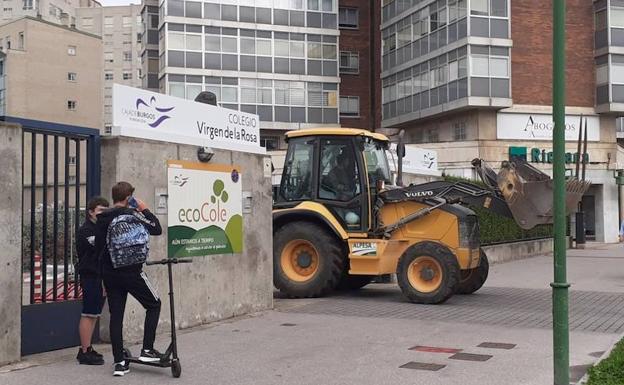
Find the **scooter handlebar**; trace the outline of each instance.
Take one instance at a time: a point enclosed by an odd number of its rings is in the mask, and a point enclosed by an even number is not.
[[[188,258],[166,258],[164,259],[153,261],[148,261],[147,260],[146,265],[156,265],[161,264],[165,265],[167,264],[188,263],[193,263],[192,259]]]

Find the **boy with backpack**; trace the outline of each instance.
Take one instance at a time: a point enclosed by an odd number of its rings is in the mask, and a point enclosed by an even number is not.
[[[129,363],[124,360],[123,343],[123,318],[128,294],[132,295],[146,310],[143,345],[139,359],[144,362],[158,362],[163,355],[153,348],[160,312],[161,302],[153,286],[142,269],[149,253],[149,235],[160,235],[162,231],[159,221],[147,208],[143,202],[133,197],[134,187],[126,182],[119,182],[112,188],[113,208],[98,215],[96,225],[96,247],[101,265],[103,281],[107,294],[110,313],[110,336],[114,359],[114,376],[122,376],[129,372]]]

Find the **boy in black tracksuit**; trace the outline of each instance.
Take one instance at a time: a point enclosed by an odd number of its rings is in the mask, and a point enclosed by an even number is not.
[[[80,364],[95,365],[105,364],[102,355],[95,351],[91,345],[92,335],[98,319],[101,313],[104,301],[101,276],[98,257],[95,251],[95,224],[97,215],[109,207],[108,201],[102,197],[93,197],[87,204],[87,218],[78,231],[76,242],[77,253],[79,259],[78,270],[83,297],[82,312],[78,328],[81,344],[76,358]]]
[[[160,360],[162,354],[155,350],[153,346],[160,313],[161,302],[154,288],[142,270],[142,265],[136,265],[114,268],[110,256],[106,241],[108,227],[115,217],[124,214],[130,214],[138,218],[151,235],[160,235],[162,231],[159,221],[146,207],[144,203],[132,196],[134,189],[128,182],[119,182],[112,188],[113,202],[113,208],[98,215],[96,226],[96,247],[100,260],[104,284],[107,294],[110,312],[110,334],[115,366],[113,376],[122,376],[129,371],[129,363],[124,361],[123,346],[123,320],[127,296],[129,294],[139,301],[146,310],[144,329],[143,347],[139,360],[146,362],[155,362]],[[129,201],[134,201],[137,205],[136,209],[129,207]]]

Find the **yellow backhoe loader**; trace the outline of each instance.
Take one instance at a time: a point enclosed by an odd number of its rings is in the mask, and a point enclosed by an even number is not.
[[[366,285],[377,275],[395,273],[402,292],[413,303],[440,304],[455,294],[469,294],[478,290],[486,282],[489,267],[487,258],[481,250],[477,216],[467,206],[481,207],[514,219],[523,229],[552,221],[552,179],[521,160],[505,162],[498,174],[478,158],[472,162],[488,189],[470,183],[438,181],[404,187],[393,185],[387,155],[389,140],[383,135],[357,129],[307,129],[287,132],[288,148],[281,183],[275,198],[273,215],[274,285],[289,297],[318,297],[338,288],[358,289]],[[568,210],[574,210],[590,183],[572,178],[568,182]],[[397,180],[401,181],[401,159],[404,154],[404,144],[398,143],[399,173]]]

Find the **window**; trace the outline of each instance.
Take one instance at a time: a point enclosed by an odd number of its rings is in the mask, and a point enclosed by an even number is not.
[[[305,138],[295,138],[290,140],[288,148],[288,152],[284,166],[284,172],[280,187],[280,198],[286,201],[293,201],[311,199],[313,190],[312,181],[314,158],[315,139]]]
[[[439,142],[439,134],[437,129],[429,129],[428,131],[427,129],[426,142],[429,143],[434,143]]]
[[[123,75],[123,80],[131,80],[132,78],[132,73],[128,72],[124,72]]]
[[[466,140],[466,126],[465,122],[459,122],[454,124],[454,140],[458,141],[461,140]]]
[[[132,52],[130,51],[124,51],[123,55],[124,57],[124,61],[127,62],[131,62],[132,60]]]
[[[112,125],[110,124],[105,124],[104,129],[104,133],[109,135],[112,134]]]
[[[113,63],[114,59],[114,55],[113,52],[105,52],[104,55],[104,59],[105,63]]]
[[[611,79],[611,83],[624,84],[624,55],[612,55],[611,68],[611,74],[610,72]]]
[[[112,16],[106,16],[104,19],[104,27],[108,28],[112,28],[114,25],[114,17]]]
[[[123,26],[124,27],[131,27],[132,25],[132,17],[128,16],[123,16],[122,20]]]
[[[610,13],[610,23],[611,27],[615,27],[624,28],[624,7],[619,7],[611,6]]]
[[[23,9],[26,10],[32,10],[33,8],[33,0],[23,0]]]
[[[24,49],[24,32],[19,32],[18,37],[18,49]]]
[[[411,24],[408,24],[408,25],[398,31],[397,36],[397,47],[401,47],[408,44],[412,41],[412,35]]]
[[[260,145],[269,151],[278,150],[279,148],[279,137],[274,136],[270,136],[262,137],[261,135],[260,141]]]
[[[82,18],[81,21],[82,28],[87,29],[89,29],[93,27],[93,18]]]
[[[69,44],[67,51],[68,55],[73,56],[77,55],[76,54],[77,49],[76,46],[70,45]],[[11,49],[10,48],[10,43],[7,36],[7,48]]]
[[[114,79],[114,76],[112,72],[108,72],[106,73],[105,74],[105,80],[110,81]]]
[[[339,28],[352,28],[356,29],[359,25],[358,20],[359,14],[359,10],[356,8],[342,8],[342,6],[339,10]]]
[[[77,79],[77,74],[74,72],[68,72],[67,76],[67,80],[70,81],[75,82]]]
[[[489,12],[488,11],[488,0],[471,0],[471,15],[482,15],[487,16]]]
[[[359,97],[355,96],[340,96],[340,117],[358,117],[360,113],[359,104]]]
[[[77,102],[73,100],[69,100],[68,102],[67,100],[67,109],[70,110],[76,110],[77,104]]]
[[[359,56],[358,52],[342,51],[340,53],[340,73],[351,74],[355,74],[359,73]]]
[[[355,156],[350,142],[338,139],[327,139],[322,141],[321,146],[321,155],[319,175],[319,198],[328,200],[349,201],[356,197],[360,192],[360,187],[357,164],[355,161]]]
[[[383,54],[388,53],[393,51],[396,50],[396,34],[393,34],[383,39]]]

